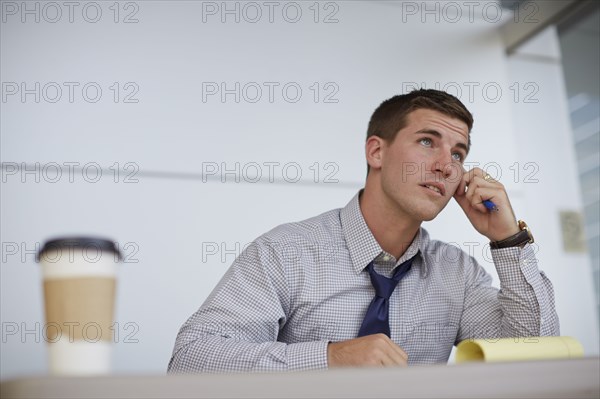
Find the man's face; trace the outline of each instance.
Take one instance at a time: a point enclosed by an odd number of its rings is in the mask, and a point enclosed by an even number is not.
[[[403,217],[419,222],[431,220],[445,207],[456,191],[463,174],[462,164],[468,152],[468,126],[462,121],[429,109],[420,109],[410,113],[407,117],[407,126],[400,130],[391,143],[382,142],[380,158],[380,175],[384,204]]]

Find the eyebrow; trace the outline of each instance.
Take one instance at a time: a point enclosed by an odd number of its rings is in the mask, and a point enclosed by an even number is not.
[[[416,132],[414,133],[417,134],[427,134],[441,139],[442,138],[442,134],[438,131],[433,129],[423,129]],[[462,143],[463,142],[459,142],[454,146],[464,150],[467,155],[469,151],[469,150],[466,144]]]

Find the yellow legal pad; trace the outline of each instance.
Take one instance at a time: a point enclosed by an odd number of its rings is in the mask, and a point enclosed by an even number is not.
[[[533,360],[554,359],[577,358],[583,357],[583,347],[575,338],[564,336],[562,337],[530,337],[494,339],[479,339],[462,341],[458,345],[455,359],[456,363],[460,363],[476,361],[492,362]]]

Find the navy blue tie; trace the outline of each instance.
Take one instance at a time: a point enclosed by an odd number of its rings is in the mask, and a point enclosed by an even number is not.
[[[389,299],[400,280],[407,274],[416,255],[415,256],[399,265],[396,269],[392,278],[385,277],[377,273],[374,268],[372,261],[367,267],[371,281],[376,291],[376,295],[370,304],[359,331],[358,337],[379,333],[383,333],[390,338],[389,313]]]

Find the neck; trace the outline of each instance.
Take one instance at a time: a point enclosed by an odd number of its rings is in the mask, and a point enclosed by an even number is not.
[[[413,219],[401,212],[389,202],[382,192],[377,193],[374,187],[370,187],[368,181],[359,201],[361,211],[366,222],[374,237],[383,250],[394,256],[397,260],[401,257],[412,242],[419,229],[421,222]]]

